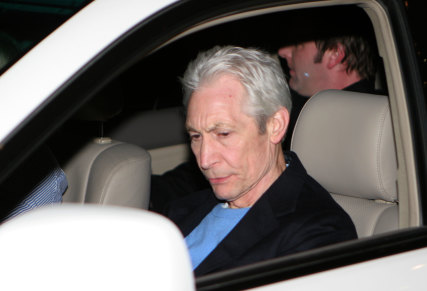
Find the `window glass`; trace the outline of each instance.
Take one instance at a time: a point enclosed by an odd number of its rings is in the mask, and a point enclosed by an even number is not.
[[[90,0],[26,0],[22,1],[4,1],[0,2],[0,74],[3,72],[21,56],[74,14],[77,11],[90,2]]]
[[[419,61],[421,73],[421,77],[423,82],[424,95],[427,96],[427,40],[425,36],[425,30],[427,26],[427,21],[425,15],[425,1],[409,0],[403,0],[406,10],[412,34],[414,41],[414,45],[416,52],[417,57]]]

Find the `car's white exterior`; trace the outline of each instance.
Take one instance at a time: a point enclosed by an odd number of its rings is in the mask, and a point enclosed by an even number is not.
[[[102,208],[82,206],[64,206],[59,209],[41,209],[4,224],[1,228],[0,235],[1,278],[0,288],[4,290],[22,290],[26,289],[45,290],[191,290],[195,287],[190,263],[181,234],[176,227],[169,221],[155,214],[131,209]],[[125,1],[97,0],[90,4],[51,34],[0,77],[0,140],[4,141],[23,121],[48,99],[55,90],[61,86],[105,48],[141,21],[173,2],[169,0],[149,1],[129,0]],[[88,239],[88,235],[93,232],[96,224],[96,236]],[[92,257],[92,263],[86,263],[88,257]],[[169,261],[161,263],[161,256]],[[127,238],[128,242],[118,238]],[[93,251],[97,245],[99,251]]]
[[[60,207],[51,207],[41,208],[16,218],[4,224],[0,231],[0,263],[1,281],[0,286],[2,290],[143,290],[186,291],[194,289],[194,279],[192,275],[191,263],[181,233],[170,221],[163,217],[147,211],[115,207],[104,207],[73,205],[64,205]]]
[[[113,42],[143,20],[176,1],[170,0],[144,1],[138,0],[95,0],[51,34],[0,77],[0,143],[6,142],[8,137],[18,129],[21,123],[47,101],[54,92],[63,85]],[[382,258],[270,285],[256,288],[256,290],[367,290],[424,290],[427,276],[427,247],[418,250]],[[68,208],[71,217],[88,214],[88,210],[93,212],[95,216],[121,219],[125,222],[128,215],[133,219],[147,219],[165,234],[171,233],[170,242],[177,243],[177,257],[182,258],[182,268],[176,271],[178,275],[175,279],[190,290],[194,283],[191,278],[191,270],[188,264],[188,257],[182,243],[182,237],[177,237],[174,233],[176,229],[169,223],[153,214],[141,213],[136,215],[135,210],[120,210],[107,208],[100,211],[95,208]],[[0,228],[0,249],[8,247],[8,254],[19,254],[23,237],[14,233],[14,226],[22,234],[21,227],[27,228],[26,222],[31,225],[31,219],[36,216],[43,222],[59,214],[56,209],[52,209],[23,216],[21,226],[21,220],[14,221]],[[8,255],[9,262],[5,261],[5,257],[0,256],[2,276],[9,276],[15,280],[26,280],[29,275],[24,273],[14,274],[8,266],[14,259],[25,265],[30,262],[36,275],[40,276],[47,275],[46,270],[37,267],[34,261],[26,262],[24,258]],[[135,268],[148,269],[156,264],[156,256],[150,256],[145,260],[141,257],[140,266],[135,264]],[[14,282],[0,279],[0,288],[6,290],[20,290],[19,286],[4,285],[4,282]],[[162,251],[162,246],[150,241],[148,246],[154,253]],[[150,286],[138,285],[134,289],[157,290],[154,279]],[[54,267],[60,269],[67,267],[67,261],[58,259]],[[73,241],[62,241],[65,249],[73,246]],[[94,286],[82,284],[81,290],[93,290]],[[40,285],[28,285],[38,289],[49,290]],[[70,275],[70,280],[77,281],[83,278]],[[68,289],[65,281],[63,286],[58,286],[59,290]],[[112,285],[110,289],[115,291],[118,287]],[[60,253],[46,255],[61,256]],[[138,236],[142,244],[145,240]],[[85,231],[82,227],[77,233]],[[5,237],[10,234],[11,240]],[[140,280],[144,281],[144,273]],[[135,227],[132,231],[139,231]],[[161,273],[157,278],[161,278]]]
[[[395,290],[416,291],[423,290],[427,276],[427,248],[403,253],[375,260],[315,274],[309,276],[305,276],[295,279],[253,289],[254,290],[276,291],[283,290],[303,291],[314,290],[340,291],[344,290],[348,291],[371,290]]]

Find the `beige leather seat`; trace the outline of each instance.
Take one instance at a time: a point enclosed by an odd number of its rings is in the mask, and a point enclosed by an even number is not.
[[[327,90],[312,96],[300,113],[292,138],[291,149],[297,153],[309,174],[331,193],[334,198],[349,214],[355,224],[359,237],[363,237],[388,231],[398,229],[397,163],[388,98],[384,96],[336,90]]]
[[[150,193],[150,184],[151,170],[150,155],[145,150],[135,145],[114,141],[108,138],[98,138],[89,142],[74,155],[63,167],[68,179],[68,189],[63,197],[63,202],[91,203],[98,204],[126,206],[145,209],[148,208]]]
[[[149,204],[151,171],[151,159],[149,153],[143,148],[133,144],[104,137],[96,137],[103,129],[103,124],[118,114],[122,108],[121,88],[119,83],[110,83],[79,110],[73,118],[74,122],[79,126],[72,126],[80,131],[75,138],[79,140],[86,140],[86,135],[94,137],[82,146],[78,145],[71,157],[67,156],[67,161],[62,161],[61,165],[68,178],[68,189],[63,196],[63,202],[87,203],[124,206],[147,209]],[[96,122],[96,132],[84,133],[93,129],[90,125]],[[67,140],[67,136],[60,140]],[[64,148],[70,146],[65,143]]]
[[[188,143],[188,135],[185,128],[185,117],[182,107],[172,107],[163,109],[142,111],[130,116],[114,126],[107,134],[114,139],[134,144],[148,150],[152,159],[152,174],[162,174],[167,171],[172,169],[189,159],[191,152]]]
[[[155,148],[157,148],[186,143],[188,142],[188,136],[185,127],[185,117],[182,107],[172,107],[163,109],[142,111],[130,116],[112,129],[108,134],[108,135],[114,139],[138,145],[148,150]]]

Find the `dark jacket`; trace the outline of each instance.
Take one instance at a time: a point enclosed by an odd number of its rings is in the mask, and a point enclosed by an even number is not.
[[[251,208],[245,216],[226,237],[195,270],[195,275],[201,275],[209,273],[256,262],[351,239],[357,238],[356,230],[350,218],[344,211],[333,199],[327,191],[308,175],[295,153],[287,152],[287,156],[290,160],[290,165],[272,185]],[[188,235],[212,209],[218,202],[211,190],[204,190],[193,194],[172,203],[166,215],[175,222],[181,230],[184,236]]]

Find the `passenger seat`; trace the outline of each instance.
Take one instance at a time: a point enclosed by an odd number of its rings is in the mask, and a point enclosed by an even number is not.
[[[67,177],[69,185],[67,190],[63,197],[63,202],[90,203],[108,205],[128,206],[136,208],[147,209],[149,204],[150,192],[151,162],[149,153],[138,146],[105,138],[97,138],[89,142],[72,157],[63,167]]]
[[[185,127],[185,118],[182,107],[172,107],[163,109],[138,112],[124,120],[108,133],[113,139],[135,144],[145,149],[150,153],[152,160],[152,173],[160,175],[167,171],[172,169],[184,162],[188,161],[191,153],[188,143],[188,137]]]
[[[112,82],[106,87],[76,113],[72,129],[77,130],[78,134],[63,137],[60,141],[65,141],[70,138],[78,140],[78,146],[73,146],[71,141],[57,149],[70,147],[74,149],[72,154],[67,154],[61,165],[68,178],[68,188],[63,197],[63,202],[86,203],[124,206],[147,209],[150,196],[151,161],[149,153],[141,147],[134,144],[109,138],[103,136],[103,124],[119,114],[123,108],[120,84]],[[97,131],[92,134],[90,125],[95,122]],[[89,129],[90,134],[82,134]],[[92,137],[87,139],[86,135]]]
[[[330,192],[333,197],[347,212],[351,217],[355,225],[359,238],[398,229],[397,160],[389,104],[387,96],[360,93],[338,90],[325,90],[311,97],[302,110],[296,124],[291,143],[291,149],[297,153],[308,173]]]

